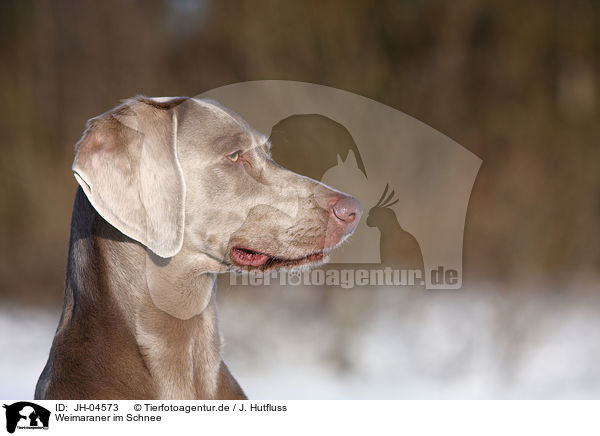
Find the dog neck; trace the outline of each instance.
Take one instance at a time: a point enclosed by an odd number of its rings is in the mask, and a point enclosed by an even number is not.
[[[128,238],[104,221],[92,207],[82,191],[77,189],[72,225],[64,308],[49,360],[38,387],[42,391],[50,389],[52,393],[36,391],[36,396],[67,398],[123,398],[206,399],[231,396],[240,398],[245,395],[230,375],[221,358],[215,299],[215,277],[212,273],[189,276],[175,274],[184,266],[181,261],[170,264],[156,263],[143,246]],[[71,381],[67,386],[59,382],[62,376]],[[68,386],[77,387],[78,392],[72,392]],[[56,374],[62,367],[66,374]]]

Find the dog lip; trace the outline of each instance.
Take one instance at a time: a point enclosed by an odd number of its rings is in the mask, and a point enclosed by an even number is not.
[[[270,257],[269,255],[245,248],[234,248],[232,251],[232,257],[235,262],[241,265],[248,267],[259,267],[265,264],[269,261]]]
[[[318,262],[322,260],[326,254],[323,250],[311,253],[307,255],[297,258],[284,258],[264,253],[242,246],[238,246],[231,249],[230,256],[232,263],[239,267],[246,269],[254,269],[263,270],[282,267],[291,267]]]

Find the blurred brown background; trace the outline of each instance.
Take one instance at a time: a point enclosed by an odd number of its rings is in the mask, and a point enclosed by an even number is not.
[[[152,1],[21,1],[0,2],[0,210],[0,303],[61,304],[70,218],[76,184],[71,172],[74,145],[83,131],[86,120],[115,106],[121,99],[138,94],[154,96],[193,95],[226,84],[249,80],[281,79],[311,82],[339,88],[375,99],[417,118],[449,136],[484,160],[470,202],[465,233],[464,286],[492,282],[498,294],[514,292],[515,284],[534,283],[543,293],[572,292],[572,284],[595,276],[600,267],[600,2],[580,0],[518,2],[501,0],[421,1],[202,1],[174,0]],[[592,285],[584,293],[597,292]]]

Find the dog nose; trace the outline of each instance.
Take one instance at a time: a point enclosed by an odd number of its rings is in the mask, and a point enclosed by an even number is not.
[[[345,233],[348,233],[354,230],[359,221],[363,211],[360,203],[355,198],[344,196],[334,203],[330,210],[338,223],[345,226]]]

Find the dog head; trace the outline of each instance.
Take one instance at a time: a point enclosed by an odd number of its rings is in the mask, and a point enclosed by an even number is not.
[[[186,98],[155,98],[137,97],[88,122],[87,130],[77,145],[73,171],[78,182],[93,206],[106,221],[127,236],[139,242],[160,258],[173,258],[184,249],[186,253],[202,253],[218,263],[218,272],[234,269],[255,270],[306,265],[326,261],[328,254],[354,231],[362,213],[361,205],[353,198],[313,180],[282,168],[271,159],[269,141],[236,114],[220,106],[216,102]]]

